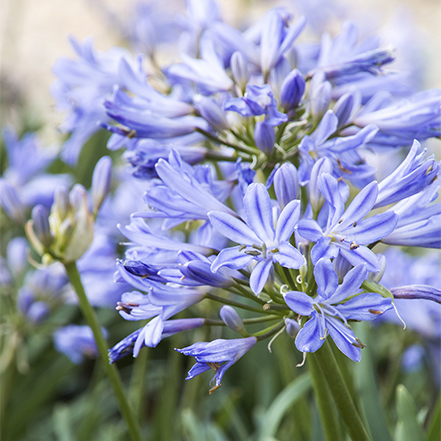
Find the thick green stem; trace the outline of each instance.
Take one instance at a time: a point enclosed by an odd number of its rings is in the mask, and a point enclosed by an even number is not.
[[[323,376],[326,380],[340,415],[345,424],[350,436],[353,441],[371,441],[367,431],[354,403],[339,367],[330,346],[325,342],[321,348],[310,356],[315,358],[315,360],[319,366]]]
[[[101,358],[103,362],[104,369],[114,391],[122,415],[125,420],[129,430],[130,435],[133,441],[142,441],[141,431],[128,402],[125,394],[120,376],[116,366],[108,362],[108,348],[105,340],[102,334],[100,326],[95,312],[88,300],[83,287],[77,267],[75,262],[64,263],[70,282],[76,291],[82,313],[93,332],[96,344]]]
[[[342,439],[339,425],[334,407],[334,403],[331,396],[326,380],[321,371],[315,354],[308,354],[307,360],[315,396],[324,433],[326,437],[327,441],[338,441]]]

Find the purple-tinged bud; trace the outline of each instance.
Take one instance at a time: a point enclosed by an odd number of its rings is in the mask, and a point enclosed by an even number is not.
[[[211,125],[217,130],[221,131],[224,130],[228,130],[230,126],[226,118],[225,112],[223,110],[214,100],[207,97],[199,96],[195,98],[195,106],[203,118]]]
[[[285,163],[276,171],[274,178],[274,188],[277,200],[279,204],[281,209],[282,209],[291,201],[299,198],[300,192],[299,182],[298,177],[298,173],[296,168],[293,164],[289,163]]]
[[[257,147],[268,156],[271,154],[274,148],[275,140],[275,135],[274,128],[270,125],[263,121],[258,121],[255,126],[254,139]]]
[[[41,322],[46,318],[49,313],[50,309],[48,304],[42,301],[36,301],[31,304],[27,311],[26,316],[29,321],[34,324],[37,324]]]
[[[350,93],[346,93],[340,97],[334,106],[333,111],[338,119],[338,124],[337,129],[339,130],[350,122],[351,118],[354,114],[361,104],[361,96],[360,92],[355,90],[354,92]]]
[[[24,208],[13,186],[11,186],[5,179],[0,179],[0,204],[3,208],[7,215],[14,221],[20,224],[24,224]]]
[[[301,100],[303,96],[305,89],[305,80],[302,74],[295,68],[285,79],[282,84],[280,94],[280,100],[283,107],[286,111],[296,108]]]
[[[49,222],[49,215],[47,211],[43,205],[39,204],[33,208],[32,213],[33,226],[34,232],[37,238],[43,246],[43,247],[48,248],[52,244],[54,239],[51,234]]]
[[[295,338],[300,329],[300,327],[299,323],[295,320],[287,318],[285,318],[285,326],[286,332],[291,338]]]
[[[319,187],[319,177],[324,173],[332,173],[333,166],[330,159],[323,157],[318,160],[314,165],[312,169],[309,184],[309,193],[311,206],[314,212],[314,213],[318,213],[324,204],[325,200]]]
[[[441,290],[431,286],[427,285],[409,285],[407,286],[397,287],[390,290],[392,293],[394,298],[399,299],[419,299],[430,300],[441,304]]]
[[[220,312],[220,316],[222,320],[228,327],[236,332],[240,333],[242,335],[246,335],[246,330],[245,332],[244,324],[241,318],[237,312],[230,306],[226,305],[221,308]]]
[[[111,183],[112,161],[110,157],[104,156],[98,161],[96,165],[93,173],[91,191],[92,201],[93,205],[92,212],[96,215],[104,200],[109,192]]]
[[[13,275],[16,277],[22,273],[26,268],[28,264],[27,252],[28,244],[25,238],[21,237],[15,237],[8,243],[7,250],[7,259],[8,267]]]
[[[230,62],[232,74],[234,81],[243,94],[246,90],[246,86],[249,80],[249,72],[247,63],[242,54],[238,51],[235,51],[232,56]]]

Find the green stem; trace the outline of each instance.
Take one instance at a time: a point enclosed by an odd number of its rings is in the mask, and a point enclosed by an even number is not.
[[[320,368],[323,376],[326,380],[340,415],[347,429],[352,440],[357,441],[371,441],[371,440],[350,394],[347,386],[330,346],[325,342],[321,348],[313,354],[311,354],[311,358],[315,357],[316,361]]]
[[[247,310],[263,314],[268,313],[262,308],[257,308],[243,304],[242,303],[227,299],[224,298],[213,294],[207,293],[205,295],[206,299],[207,298],[221,303]]]
[[[144,348],[139,354],[135,361],[133,373],[131,381],[129,394],[135,415],[138,421],[141,421],[141,417],[143,413],[144,381],[146,374],[146,370],[148,359],[149,352],[148,348]]]
[[[76,291],[82,313],[93,332],[96,344],[107,376],[115,393],[121,413],[126,422],[130,435],[133,441],[142,441],[142,438],[139,426],[136,420],[125,395],[121,379],[118,371],[115,365],[108,363],[108,348],[105,340],[102,334],[100,326],[95,312],[89,302],[84,290],[77,267],[75,262],[64,263],[70,282]]]
[[[338,441],[342,439],[338,421],[333,402],[326,380],[321,371],[315,354],[308,354],[307,360],[315,396],[325,436],[328,441]]]
[[[229,147],[233,148],[238,151],[249,154],[254,155],[255,155],[261,152],[256,149],[254,149],[250,147],[242,146],[236,144],[232,144],[217,137],[207,132],[202,129],[197,128],[196,131],[200,133],[209,139],[216,143],[222,144]]]

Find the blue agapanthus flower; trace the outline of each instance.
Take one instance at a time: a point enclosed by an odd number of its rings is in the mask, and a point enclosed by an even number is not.
[[[381,314],[392,307],[391,299],[382,297],[379,293],[362,293],[361,284],[367,277],[366,265],[362,264],[351,269],[345,276],[342,283],[338,285],[338,276],[329,259],[320,259],[314,267],[314,275],[317,286],[317,296],[313,298],[303,292],[291,291],[284,295],[285,302],[295,312],[302,316],[307,316],[311,317],[304,325],[297,335],[295,343],[297,348],[303,352],[315,352],[322,346],[328,334],[343,353],[354,361],[360,361],[362,344],[354,334],[347,320],[367,321],[375,319]]]
[[[231,248],[227,248],[221,251],[214,261],[211,268],[215,272],[223,266],[235,269],[240,269],[245,267],[253,261],[258,261],[251,272],[250,281],[250,287],[256,295],[261,292],[268,278],[274,263],[278,263],[283,267],[296,269],[305,263],[305,259],[297,249],[292,246],[289,242],[300,215],[300,203],[296,200],[287,204],[278,217],[274,230],[274,223],[273,212],[268,192],[262,184],[250,184],[244,198],[245,217],[246,223],[231,214],[221,212],[211,211],[208,215],[211,223],[218,232],[240,245]]]

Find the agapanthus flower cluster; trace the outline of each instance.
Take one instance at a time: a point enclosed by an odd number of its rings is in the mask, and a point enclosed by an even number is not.
[[[346,21],[337,36],[324,35],[319,43],[307,44],[300,38],[309,18],[295,15],[283,8],[272,8],[248,29],[238,30],[222,20],[215,2],[192,0],[179,20],[183,27],[175,29],[180,55],[160,64],[156,56],[173,16],[155,23],[143,44],[137,38],[137,47],[146,46],[145,53],[137,56],[117,50],[97,54],[90,42],[74,44],[78,59],[60,62],[56,70],[58,104],[70,111],[65,127],[73,134],[64,154],[73,163],[78,156],[80,136],[94,132],[99,125],[112,133],[107,146],[112,150],[126,147],[123,157],[133,170],[133,179],[142,179],[145,192],[129,223],[118,227],[128,241],[124,258],[118,261],[115,279],[135,288],[123,294],[116,308],[125,320],[150,320],[110,350],[111,363],[128,354],[137,355],[143,346],[153,347],[170,335],[204,326],[226,326],[239,334],[238,338],[195,343],[178,351],[197,360],[187,379],[213,368],[215,375],[213,390],[220,386],[226,370],[258,342],[286,330],[301,353],[317,352],[329,336],[347,357],[359,362],[364,345],[351,328],[352,321],[371,321],[394,307],[394,294],[404,292],[399,286],[384,288],[380,283],[388,257],[376,253],[380,244],[435,248],[441,247],[441,204],[436,202],[440,165],[420,143],[441,136],[441,90],[404,94],[404,78],[388,67],[399,54],[390,46],[381,46],[377,38],[361,38],[356,24]],[[51,218],[63,210],[63,219],[76,217],[91,231],[88,221],[93,222],[84,192],[57,195]],[[33,210],[33,232],[43,253],[60,254],[52,230],[63,225],[48,218],[42,206]],[[369,157],[405,147],[406,157],[390,175],[379,181]],[[205,300],[225,305],[217,317],[180,318],[181,311],[205,311],[196,305]],[[410,285],[405,290],[410,298],[430,298],[439,302],[440,290],[429,285]],[[250,332],[250,323],[271,326],[266,332]],[[241,318],[239,309],[253,312],[257,317]],[[63,242],[67,260],[70,243]]]

